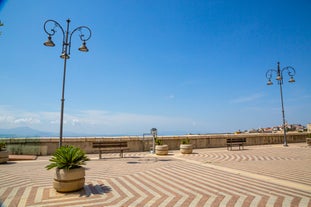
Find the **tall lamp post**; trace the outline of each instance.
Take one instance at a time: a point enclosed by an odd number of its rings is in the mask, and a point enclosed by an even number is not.
[[[284,137],[284,141],[283,146],[288,146],[287,144],[286,131],[285,114],[284,110],[283,97],[282,87],[283,83],[283,72],[287,72],[288,76],[290,76],[290,78],[288,82],[291,83],[295,82],[295,80],[293,77],[296,73],[295,69],[293,67],[289,66],[285,67],[282,69],[280,69],[280,64],[281,63],[277,62],[277,70],[273,69],[268,70],[266,73],[266,77],[268,80],[267,85],[272,85],[273,83],[271,80],[274,72],[276,75],[276,80],[277,80],[280,87],[281,104],[282,110],[283,125]]]
[[[71,41],[72,35],[76,32],[80,32],[79,36],[81,41],[82,41],[82,45],[78,48],[78,50],[84,52],[88,52],[88,48],[86,46],[86,41],[90,40],[91,34],[91,29],[85,26],[80,26],[76,28],[71,32],[69,30],[70,19],[67,20],[66,30],[63,29],[63,28],[57,21],[53,20],[49,20],[45,21],[44,26],[44,30],[47,35],[48,33],[48,40],[42,44],[49,47],[54,47],[55,45],[53,41],[52,42],[52,37],[57,31],[57,27],[61,30],[63,37],[62,48],[62,52],[60,56],[64,61],[64,69],[63,73],[62,92],[61,105],[60,126],[60,134],[59,147],[63,146],[62,145],[63,131],[63,125],[64,105],[64,101],[65,101],[64,97],[65,87],[66,69],[66,65],[67,61],[70,57]],[[86,36],[84,32],[86,32]],[[49,28],[51,29],[46,29]]]

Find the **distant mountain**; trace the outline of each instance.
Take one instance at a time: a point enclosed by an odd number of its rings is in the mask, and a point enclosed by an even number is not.
[[[35,137],[52,136],[57,136],[57,134],[56,133],[48,132],[41,131],[37,130],[27,127],[16,127],[18,128],[4,129],[0,129],[0,137],[4,138],[4,137],[8,138],[21,137]]]
[[[18,128],[4,129],[0,129],[0,138],[8,138],[27,137],[58,137],[60,133],[42,131],[33,129],[29,127],[16,127]],[[65,131],[63,135],[65,137],[109,137],[130,136],[142,136],[143,134],[144,133],[138,134],[106,134],[86,133],[81,133],[71,132]],[[181,130],[177,130],[175,131],[162,131],[158,132],[159,137],[160,136],[169,135],[177,135],[196,134],[201,134],[199,133],[188,133],[185,131]]]
[[[27,137],[58,137],[59,135],[58,131],[57,133],[42,131],[36,130],[29,127],[16,127],[18,128],[4,129],[0,129],[0,138],[8,138]],[[65,131],[63,134],[64,137],[83,137],[102,136],[126,136],[124,135],[103,135],[88,133],[81,133],[71,132]]]

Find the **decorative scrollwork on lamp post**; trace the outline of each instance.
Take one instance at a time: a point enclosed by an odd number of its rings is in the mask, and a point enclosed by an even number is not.
[[[282,89],[283,81],[283,73],[286,72],[287,72],[288,76],[290,76],[290,78],[288,82],[291,83],[295,82],[295,79],[292,77],[295,76],[296,72],[294,68],[290,66],[284,67],[281,71],[280,67],[280,63],[278,61],[277,66],[277,70],[273,69],[268,70],[266,73],[266,77],[268,80],[267,85],[272,85],[273,83],[271,80],[273,74],[276,74],[276,79],[278,82],[278,83],[280,86],[281,105],[282,109],[283,127],[284,135],[284,141],[283,146],[288,146],[287,142],[286,133],[286,125],[284,108],[283,99],[283,93]]]
[[[69,31],[70,19],[67,19],[66,31],[63,28],[57,21],[53,20],[49,20],[45,21],[44,26],[44,30],[47,35],[48,33],[48,40],[42,44],[49,47],[54,47],[55,45],[53,41],[52,40],[52,36],[54,36],[57,32],[58,27],[61,31],[63,36],[62,45],[62,51],[60,57],[65,60],[64,61],[64,69],[63,73],[62,92],[61,105],[60,126],[60,134],[59,147],[63,146],[62,145],[63,131],[63,125],[64,105],[64,101],[65,101],[64,97],[65,89],[66,69],[67,59],[71,58],[70,57],[71,42],[72,36],[75,32],[80,32],[79,36],[81,41],[82,41],[82,45],[78,48],[78,50],[83,52],[87,52],[89,51],[87,47],[86,46],[86,41],[88,41],[91,37],[92,34],[91,29],[85,26],[80,26],[76,28],[71,32]]]

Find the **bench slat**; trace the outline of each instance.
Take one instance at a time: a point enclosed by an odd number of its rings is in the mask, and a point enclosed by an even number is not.
[[[227,145],[227,150],[229,150],[229,146],[232,151],[232,146],[237,145],[239,146],[239,151],[240,149],[241,145],[243,150],[244,148],[244,143],[246,143],[246,138],[228,138],[226,139]]]
[[[98,148],[99,150],[99,156],[100,160],[101,158],[102,151],[119,151],[120,153],[120,157],[123,157],[123,151],[128,150],[127,142],[125,141],[99,141],[97,142],[93,142],[92,144],[93,148]]]
[[[243,143],[241,142],[246,142],[246,138],[229,138],[231,139],[227,139],[227,143],[232,143],[239,142]]]
[[[111,144],[94,144],[93,142],[93,148],[102,148],[117,147],[127,147],[127,143],[123,144],[117,143],[113,144],[109,143]]]

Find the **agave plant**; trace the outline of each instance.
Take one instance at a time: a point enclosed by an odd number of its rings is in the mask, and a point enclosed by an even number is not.
[[[6,143],[1,141],[0,144],[0,151],[4,148],[6,147]]]
[[[157,138],[155,140],[155,144],[158,145],[163,145],[163,140],[161,140]]]
[[[56,168],[61,169],[70,169],[77,168],[87,163],[84,163],[90,159],[86,156],[84,151],[77,147],[66,145],[68,146],[63,146],[57,149],[53,156],[49,161],[52,162],[48,165],[44,167],[48,170],[49,170],[56,167]]]
[[[186,138],[181,140],[181,144],[190,144],[190,141],[188,137]]]

